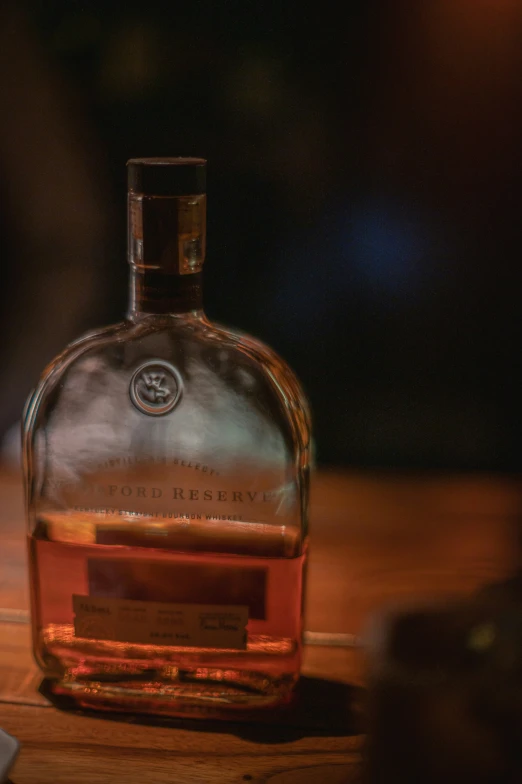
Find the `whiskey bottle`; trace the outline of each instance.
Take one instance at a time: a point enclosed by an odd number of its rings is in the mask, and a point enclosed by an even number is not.
[[[128,252],[130,267],[130,305],[124,322],[87,334],[72,344],[48,366],[26,406],[23,425],[23,449],[30,571],[34,655],[54,694],[70,696],[81,707],[159,714],[227,718],[289,701],[300,670],[304,579],[306,566],[310,423],[307,405],[295,376],[274,352],[255,339],[208,321],[202,307],[202,267],[205,255],[205,160],[188,158],[147,158],[128,161]]]

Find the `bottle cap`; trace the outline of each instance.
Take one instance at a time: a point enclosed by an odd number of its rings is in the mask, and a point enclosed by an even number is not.
[[[153,196],[188,196],[206,193],[206,160],[201,158],[167,157],[154,157],[152,158],[134,158],[127,161],[128,181],[128,190],[134,193]]]

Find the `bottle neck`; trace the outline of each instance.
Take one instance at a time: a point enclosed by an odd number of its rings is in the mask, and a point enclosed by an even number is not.
[[[183,275],[167,274],[157,270],[142,270],[131,266],[129,286],[129,300],[128,317],[134,320],[147,315],[178,315],[202,311],[203,304],[202,297],[202,272]]]
[[[130,192],[128,199],[128,250],[130,269],[130,291],[128,317],[134,319],[148,315],[170,315],[194,313],[202,314],[202,269],[205,253],[205,217],[206,199],[205,195],[175,197],[147,196]]]

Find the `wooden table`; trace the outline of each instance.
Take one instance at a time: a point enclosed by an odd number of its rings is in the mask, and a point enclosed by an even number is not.
[[[356,643],[371,612],[391,602],[471,592],[479,585],[506,575],[519,560],[522,489],[514,479],[465,476],[413,477],[323,471],[315,477],[311,511],[311,550],[306,620],[307,636],[299,710],[258,725],[203,724],[196,722],[154,722],[131,717],[116,720],[66,713],[52,706],[39,692],[40,676],[31,658],[28,619],[28,600],[21,487],[17,473],[0,468],[0,726],[20,739],[23,748],[12,774],[13,784],[93,784],[98,782],[157,783],[203,782],[225,784],[244,782],[279,784],[354,781],[359,779],[361,736],[360,703],[364,678],[361,649]]]

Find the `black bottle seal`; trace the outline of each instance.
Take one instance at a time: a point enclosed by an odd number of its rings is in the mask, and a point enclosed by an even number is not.
[[[153,196],[187,196],[204,194],[206,190],[206,160],[202,158],[166,157],[153,157],[151,158],[134,158],[127,161],[128,183],[128,190],[134,193]]]

